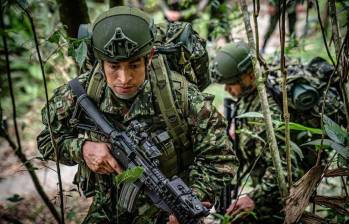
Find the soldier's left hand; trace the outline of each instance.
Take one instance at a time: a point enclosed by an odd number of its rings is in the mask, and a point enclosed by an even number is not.
[[[232,216],[244,211],[246,212],[248,211],[252,211],[255,207],[255,203],[249,196],[245,195],[241,197],[236,201],[238,202],[234,201],[233,201],[225,213]]]

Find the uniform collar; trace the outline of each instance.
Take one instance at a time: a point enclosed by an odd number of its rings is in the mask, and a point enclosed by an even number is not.
[[[106,87],[105,96],[102,101],[100,107],[102,112],[114,115],[118,115],[124,118],[124,122],[129,121],[137,117],[146,116],[151,116],[155,114],[155,111],[153,106],[153,102],[151,86],[149,81],[145,81],[147,82],[144,87],[141,91],[133,100],[133,102],[131,102],[117,98],[109,87]]]

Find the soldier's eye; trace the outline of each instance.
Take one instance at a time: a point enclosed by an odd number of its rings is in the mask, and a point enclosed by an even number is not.
[[[116,64],[110,64],[109,67],[111,70],[118,70],[120,66]]]
[[[133,63],[135,64],[130,64],[130,68],[132,69],[136,69],[140,67],[140,63]]]

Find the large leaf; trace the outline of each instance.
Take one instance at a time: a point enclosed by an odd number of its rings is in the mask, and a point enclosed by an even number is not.
[[[292,141],[290,141],[290,145],[292,150],[301,158],[299,159],[303,159],[304,157],[304,156],[301,149],[300,148],[297,144]],[[276,133],[275,132],[275,136],[285,142],[285,137]]]
[[[78,63],[81,68],[87,56],[87,46],[85,42],[83,41],[82,40],[79,46],[75,51],[75,56],[76,60]]]
[[[134,182],[142,175],[144,170],[143,169],[143,168],[138,166],[133,168],[132,168],[125,171],[121,174],[117,175],[115,178],[115,182],[117,186],[118,186],[123,183],[130,183]]]
[[[345,144],[345,141],[348,137],[348,133],[344,130],[336,123],[329,118],[325,114],[323,118],[324,124],[324,126],[326,133],[330,139],[331,139],[337,143],[344,144]]]
[[[328,139],[323,139],[323,145],[326,146],[330,147],[336,151],[339,154],[345,158],[349,158],[349,148],[348,146],[344,146],[332,140]],[[315,140],[308,142],[302,145],[314,145],[318,146],[321,145],[321,139],[316,139],[318,140]]]
[[[290,122],[289,125],[289,129],[291,130],[304,131],[308,131],[313,134],[322,134],[322,130],[321,129],[308,127],[298,123]],[[285,129],[285,127],[283,123],[281,126],[276,129],[279,130]]]
[[[264,118],[263,114],[258,112],[249,112],[242,114],[238,116],[235,117],[237,118]]]
[[[291,149],[299,156],[301,160],[305,157],[304,156],[301,149],[300,148],[297,144],[292,141],[290,141]]]

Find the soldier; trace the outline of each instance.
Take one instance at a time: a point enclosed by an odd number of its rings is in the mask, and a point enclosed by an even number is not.
[[[263,119],[252,118],[235,119],[229,129],[229,137],[235,141],[237,155],[240,161],[241,166],[239,169],[240,176],[237,181],[238,185],[241,180],[246,177],[249,171],[251,170],[251,175],[253,191],[241,197],[227,209],[227,214],[234,215],[243,211],[251,211],[256,208],[257,221],[250,217],[245,218],[246,223],[282,223],[283,217],[281,212],[282,206],[282,201],[279,194],[279,190],[274,177],[275,175],[271,157],[268,149],[268,145],[263,139],[267,139],[264,125],[255,125],[255,121],[263,124]],[[248,46],[242,42],[237,43],[231,43],[222,48],[217,54],[213,62],[211,73],[212,78],[217,82],[225,85],[225,91],[238,100],[235,103],[236,110],[235,115],[236,116],[249,112],[261,112],[261,106],[256,87],[256,82]],[[273,119],[279,119],[280,113],[280,108],[269,94],[268,99]],[[257,161],[252,170],[254,162]]]
[[[175,175],[180,176],[189,186],[201,201],[213,203],[217,194],[234,173],[237,159],[226,136],[219,134],[227,127],[224,119],[212,105],[212,97],[200,93],[196,86],[186,81],[181,74],[168,70],[165,64],[159,63],[162,55],[154,55],[152,49],[156,30],[152,19],[145,13],[135,8],[122,6],[113,8],[101,14],[93,24],[92,35],[92,46],[98,62],[92,70],[79,76],[79,83],[87,89],[87,93],[95,102],[100,111],[111,121],[117,121],[126,126],[132,121],[136,119],[147,124],[147,131],[151,136],[161,130],[169,131],[170,140],[159,145],[162,155],[160,159],[160,167],[167,177]],[[101,135],[89,129],[83,130],[78,125],[89,120],[76,110],[76,97],[69,85],[64,85],[56,89],[53,96],[42,112],[45,128],[37,138],[39,150],[46,159],[55,160],[53,145],[50,139],[48,119],[46,115],[46,107],[49,107],[52,136],[60,153],[60,162],[67,165],[80,165],[74,181],[84,193],[86,197],[94,196],[93,202],[83,223],[155,223],[164,223],[168,219],[168,215],[156,208],[145,195],[141,192],[133,213],[128,213],[118,205],[119,188],[114,183],[114,177],[122,172],[122,168],[109,151],[110,146]],[[175,217],[170,216],[170,223],[176,223]],[[173,94],[172,98],[164,98],[165,94]]]
[[[267,44],[269,40],[277,25],[277,24],[281,17],[280,5],[282,1],[280,0],[269,0],[268,7],[268,12],[270,16],[269,21],[269,25],[265,34],[263,43],[261,51],[264,53]],[[295,1],[291,1],[287,3],[287,5],[286,12],[288,17],[288,21],[289,37],[294,39],[292,40],[296,40],[296,32],[295,27],[296,29],[297,15],[297,11],[301,10],[305,10],[302,7],[303,0],[297,0]]]
[[[251,171],[252,186],[254,190],[233,203],[227,210],[228,214],[234,215],[242,211],[251,211],[254,207],[257,216],[257,220],[247,218],[244,222],[249,223],[282,223],[283,217],[281,210],[283,206],[275,178],[275,172],[267,144],[264,140],[266,136],[263,119],[255,118],[234,118],[227,123],[231,124],[228,130],[229,137],[236,145],[235,149],[241,165],[238,171],[239,177],[237,182],[239,186],[241,181]],[[322,101],[332,103],[325,108],[325,113],[337,122],[344,122],[343,104],[335,87],[338,82],[334,82],[326,97],[319,94],[325,92],[326,84],[334,68],[321,58],[316,57],[306,66],[288,61],[287,68],[288,78],[287,83],[289,99],[289,108],[291,120],[309,127],[320,128],[320,109],[318,105],[322,105]],[[225,90],[237,99],[235,116],[250,112],[261,112],[261,106],[258,96],[249,48],[244,42],[227,44],[215,57],[211,70],[211,76],[217,82],[225,85]],[[273,71],[269,75],[266,83],[268,98],[272,119],[281,121],[281,96],[280,83],[281,73]],[[317,155],[315,150],[310,147],[302,146],[297,153],[292,154],[292,168],[298,167],[292,171],[293,180],[297,180],[315,164]],[[299,145],[311,140],[312,136],[308,131],[291,132],[291,140]],[[279,144],[280,155],[285,158],[283,135],[281,131],[276,131],[276,136]],[[326,160],[326,154],[321,158]]]
[[[204,0],[186,1],[168,0],[170,1],[161,0],[160,5],[164,15],[167,20],[172,22],[179,21],[183,21],[187,22],[192,23],[194,27],[199,33],[203,37],[210,40],[228,41],[231,31],[228,19],[229,14],[226,14],[230,11],[226,9],[230,7],[228,2],[220,0],[218,1]]]

